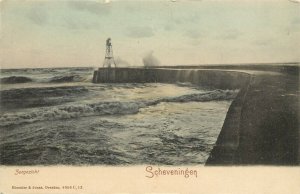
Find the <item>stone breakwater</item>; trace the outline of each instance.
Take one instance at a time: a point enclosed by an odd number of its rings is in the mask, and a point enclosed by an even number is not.
[[[252,65],[240,66],[236,65],[224,66],[220,65],[216,66],[185,66],[150,68],[118,68],[114,69],[100,68],[94,72],[93,83],[111,83],[134,82],[138,83],[149,82],[160,82],[164,83],[185,82],[189,82],[199,85],[203,87],[221,89],[241,89],[237,96],[233,101],[229,109],[220,134],[214,147],[205,165],[300,165],[299,142],[299,64],[292,65]]]

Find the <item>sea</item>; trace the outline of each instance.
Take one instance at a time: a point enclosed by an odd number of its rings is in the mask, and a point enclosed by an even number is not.
[[[0,75],[1,82],[0,135],[0,165],[116,165],[120,166],[149,164],[156,165],[203,165],[207,160],[220,132],[230,104],[237,94],[239,90],[224,90],[204,88],[200,86],[189,83],[92,83],[93,68],[39,68],[35,69],[2,69]]]

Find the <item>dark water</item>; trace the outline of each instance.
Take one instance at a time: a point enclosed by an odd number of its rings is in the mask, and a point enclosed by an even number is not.
[[[159,164],[178,165],[204,164],[216,140],[221,128],[227,111],[232,99],[236,96],[237,91],[226,90],[206,90],[187,83],[167,84],[150,83],[144,84],[91,84],[93,68],[69,68],[51,69],[31,69],[1,70],[1,77],[0,155],[1,164],[10,165],[62,164],[91,165],[97,164],[106,165]]]

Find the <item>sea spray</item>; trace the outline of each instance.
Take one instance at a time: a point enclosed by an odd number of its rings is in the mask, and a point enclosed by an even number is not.
[[[143,63],[145,67],[158,66],[160,65],[160,61],[153,55],[154,51],[151,51],[147,53],[143,58]]]

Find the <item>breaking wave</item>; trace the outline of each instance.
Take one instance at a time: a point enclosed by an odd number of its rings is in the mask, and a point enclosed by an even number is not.
[[[48,81],[52,83],[54,83],[52,82],[57,83],[73,82],[81,82],[86,80],[88,78],[86,77],[85,77],[77,75],[67,75],[65,76],[57,76],[53,77]]]
[[[196,102],[200,102],[222,100],[230,100],[235,98],[237,94],[238,90],[215,90],[210,92],[204,93],[200,93],[184,95],[178,97],[174,97],[162,99],[162,102],[192,102],[190,101]]]
[[[24,83],[30,82],[34,81],[31,78],[23,76],[11,76],[7,77],[1,78],[1,83],[8,84]]]
[[[215,90],[210,92],[202,93],[192,94],[175,97],[167,98],[163,98],[155,100],[131,102],[121,102],[117,101],[111,102],[102,102],[86,104],[67,104],[58,106],[50,107],[44,107],[37,109],[31,109],[25,112],[19,112],[14,114],[8,113],[4,114],[0,116],[0,126],[4,126],[15,125],[26,123],[31,123],[39,121],[51,120],[68,119],[73,118],[93,116],[110,115],[114,115],[135,114],[139,112],[139,109],[147,107],[156,105],[162,102],[176,102],[174,103],[193,102],[218,101],[225,100],[231,100],[235,98],[239,90]]]
[[[88,91],[89,90],[82,86],[64,86],[60,87],[52,87],[32,88],[24,88],[5,90],[1,91],[1,101],[14,100],[30,98],[43,97],[47,97],[66,96],[80,94]]]
[[[91,76],[77,75],[61,75],[59,76],[48,77],[40,78],[33,77],[17,76],[13,76],[1,78],[1,83],[4,84],[15,84],[32,82],[43,83],[58,83],[77,82],[83,82],[90,81],[92,80]]]
[[[138,103],[130,102],[125,103],[117,102],[105,102],[101,103],[90,104],[76,105],[67,105],[52,107],[46,107],[35,111],[25,112],[21,112],[14,114],[5,114],[0,117],[0,126],[6,126],[14,124],[30,123],[38,121],[52,120],[65,119],[75,118],[85,116],[85,117],[89,116],[104,115],[127,114],[133,114],[138,112],[139,108],[143,107],[143,105]]]
[[[81,86],[64,86],[62,87],[53,87],[31,88],[23,88],[6,90],[0,91],[0,105],[3,110],[7,110],[14,109],[47,106],[51,106],[73,101],[73,98],[77,97],[82,96],[88,93],[88,88]]]
[[[14,84],[31,82],[42,83],[59,83],[76,82],[80,82],[91,81],[92,77],[93,68],[55,68],[57,69],[49,68],[45,68],[43,69],[5,69],[1,70],[1,74],[4,78],[1,78],[1,84]],[[13,75],[15,76],[10,76]]]

